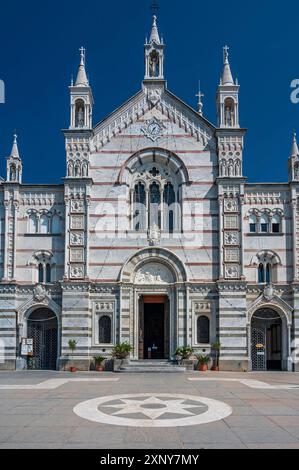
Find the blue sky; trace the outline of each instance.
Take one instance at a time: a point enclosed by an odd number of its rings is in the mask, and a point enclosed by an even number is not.
[[[69,102],[68,87],[72,74],[76,74],[79,58],[78,50],[83,44],[87,49],[87,67],[95,98],[94,123],[99,121],[140,89],[144,71],[143,47],[145,35],[149,34],[151,23],[150,0],[133,0],[108,2],[91,0],[70,0],[17,1],[1,3],[1,21],[0,25],[1,51],[0,78],[6,82],[6,105],[0,104],[0,175],[5,176],[5,158],[11,150],[13,132],[16,127],[19,137],[19,147],[24,163],[24,183],[60,183],[65,173],[64,141],[60,130],[69,126]],[[241,87],[240,112],[241,126],[248,128],[245,151],[245,173],[249,181],[287,181],[287,161],[290,151],[292,131],[296,127],[299,135],[299,104],[295,105],[290,102],[290,82],[299,77],[299,42],[298,29],[299,3],[295,1],[276,2],[269,0],[235,1],[225,2],[218,0],[209,3],[196,0],[160,0],[159,29],[166,43],[166,76],[169,89],[189,104],[196,107],[197,80],[201,79],[204,95],[204,114],[211,122],[216,123],[215,97],[222,66],[222,47],[227,43],[230,47],[230,57],[233,74],[238,77]]]

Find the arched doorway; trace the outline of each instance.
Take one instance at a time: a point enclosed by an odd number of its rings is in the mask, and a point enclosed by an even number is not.
[[[252,371],[282,370],[283,364],[283,321],[279,314],[274,310],[270,308],[263,308],[256,311],[253,316],[251,322],[251,349]]]
[[[27,338],[33,340],[33,356],[28,358],[28,370],[57,370],[58,339],[58,324],[57,317],[54,312],[46,308],[41,308],[30,314],[27,324]]]

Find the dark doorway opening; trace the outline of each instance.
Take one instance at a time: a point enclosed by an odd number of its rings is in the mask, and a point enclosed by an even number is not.
[[[144,359],[165,359],[165,304],[157,303],[152,304],[150,303],[144,305]]]
[[[33,340],[33,356],[28,358],[28,362],[27,366],[29,370],[57,370],[58,339],[58,324],[56,315],[51,310],[45,309],[39,309],[31,314],[28,320],[27,331],[27,338]]]
[[[252,319],[251,332],[251,346],[252,368],[255,371],[282,371],[282,320],[278,313],[273,310],[268,308],[257,310]]]

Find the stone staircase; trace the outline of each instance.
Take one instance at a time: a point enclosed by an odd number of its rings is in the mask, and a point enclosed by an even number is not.
[[[178,365],[166,360],[140,360],[138,361],[132,361],[127,365],[121,368],[120,372],[123,373],[155,373],[153,374],[160,373],[186,373],[186,368],[177,366]]]

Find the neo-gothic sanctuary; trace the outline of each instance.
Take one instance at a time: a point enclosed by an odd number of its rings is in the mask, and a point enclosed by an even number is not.
[[[7,162],[7,178],[0,180],[1,257],[0,262],[0,369],[67,369],[71,360],[81,370],[88,370],[95,355],[110,356],[113,346],[121,342],[129,342],[133,348],[131,360],[172,359],[178,346],[191,346],[199,352],[209,354],[214,343],[221,342],[220,366],[222,370],[240,371],[255,370],[299,370],[296,357],[296,341],[299,337],[299,153],[295,135],[289,160],[288,183],[250,184],[243,173],[243,153],[246,130],[240,126],[239,85],[233,78],[228,50],[225,46],[222,76],[217,92],[217,124],[212,124],[204,117],[201,92],[197,109],[192,108],[168,90],[164,73],[165,46],[159,34],[155,16],[150,36],[145,45],[145,72],[140,91],[97,125],[93,119],[94,103],[92,89],[86,74],[85,53],[83,47],[76,81],[70,85],[70,124],[65,130],[66,174],[61,185],[29,185],[22,181],[23,157],[20,153],[16,135]],[[77,347],[72,358],[69,346],[69,340],[76,340]]]

